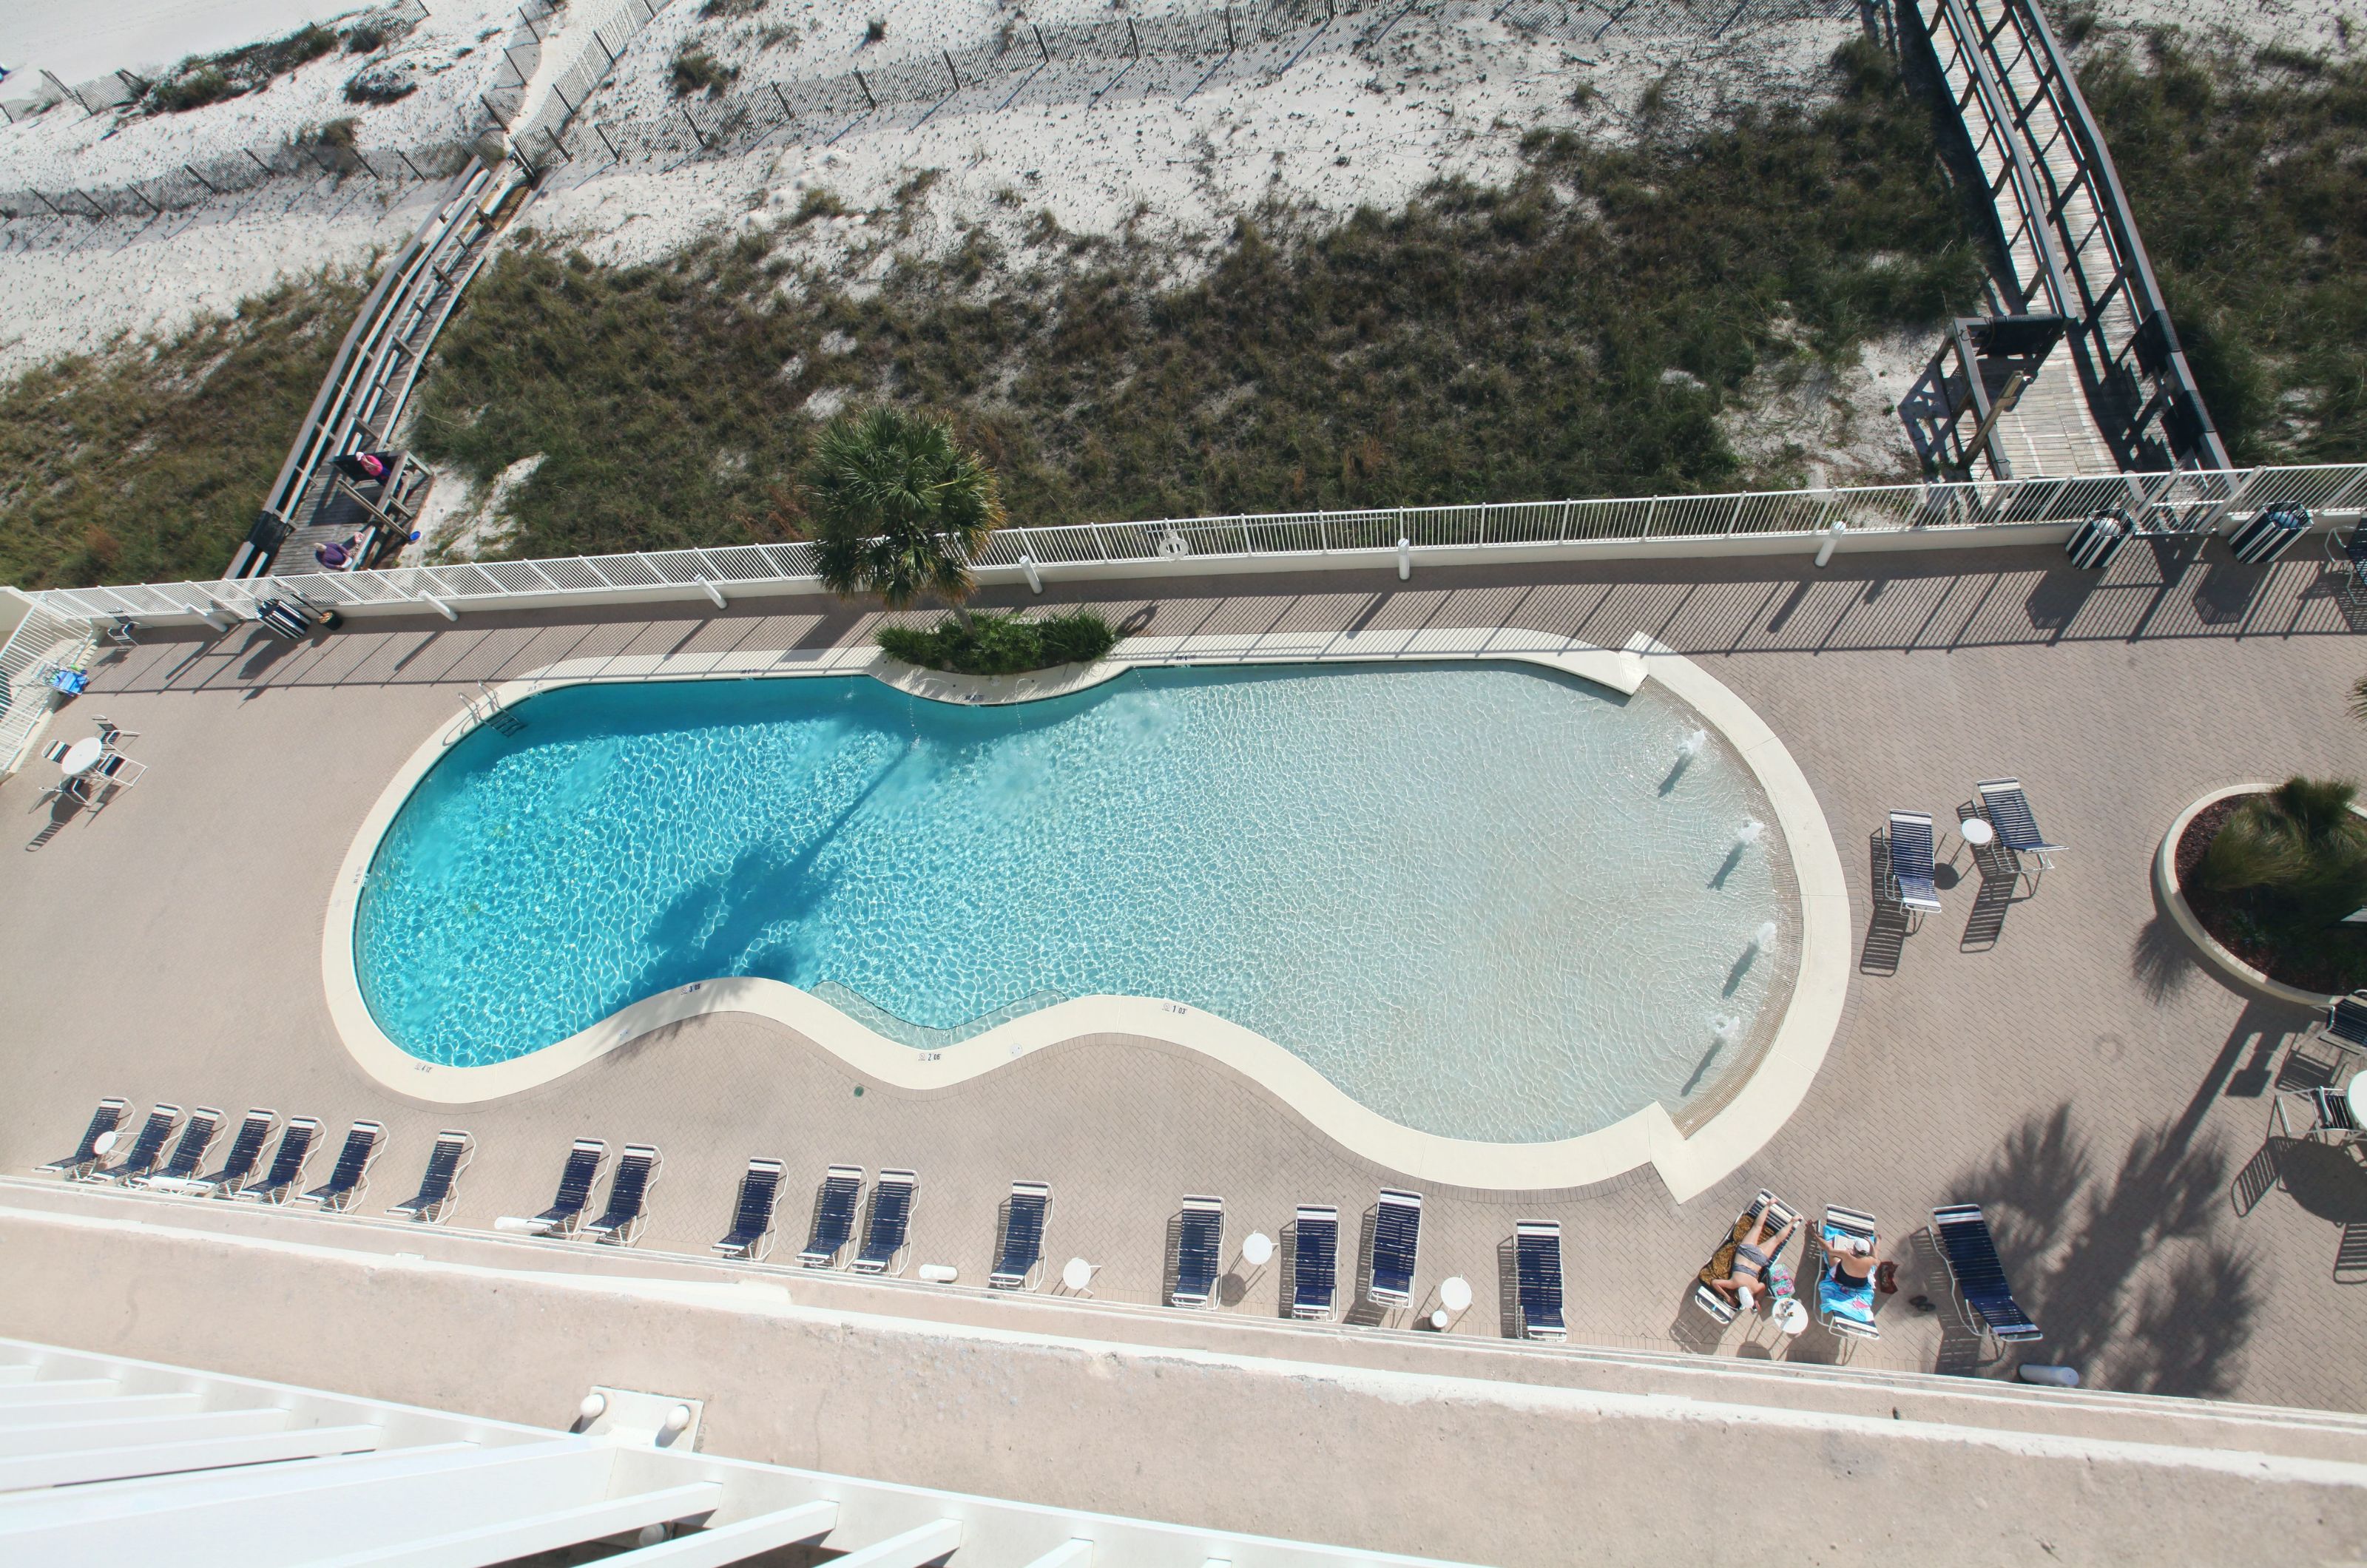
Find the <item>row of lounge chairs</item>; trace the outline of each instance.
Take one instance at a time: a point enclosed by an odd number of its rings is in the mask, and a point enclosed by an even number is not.
[[[102,1150],[126,1123],[127,1100],[101,1101],[74,1154],[39,1168],[74,1180],[103,1180],[190,1195],[275,1203],[294,1199],[323,1129],[318,1120],[256,1109],[245,1114],[221,1168],[198,1175],[223,1120],[219,1110],[154,1106],[123,1158],[108,1164]],[[810,1269],[836,1268],[853,1245],[852,1271],[868,1274],[901,1273],[919,1184],[917,1173],[903,1168],[880,1171],[865,1213],[863,1168],[836,1164],[826,1169],[799,1263]],[[628,1145],[614,1164],[605,1207],[592,1218],[592,1198],[609,1162],[605,1140],[576,1138],[566,1155],[551,1204],[536,1215],[498,1220],[501,1230],[630,1245],[646,1217],[649,1193],[663,1164],[655,1145]],[[1410,1307],[1418,1263],[1422,1197],[1392,1188],[1380,1191],[1365,1294],[1376,1305]],[[1331,1206],[1304,1205],[1295,1214],[1292,1314],[1301,1319],[1328,1319],[1336,1309],[1340,1213]],[[1555,1222],[1523,1221],[1517,1230],[1521,1323],[1529,1337],[1563,1338],[1559,1225]],[[1002,1290],[1030,1289],[1040,1274],[1052,1192],[1048,1183],[1022,1180],[1013,1184],[989,1285]],[[1223,1255],[1224,1202],[1215,1196],[1184,1200],[1171,1302],[1180,1307],[1205,1307],[1216,1301]],[[755,1158],[742,1176],[730,1230],[711,1249],[725,1257],[761,1262],[771,1251],[786,1166],[777,1159]],[[388,1212],[424,1224],[447,1216],[476,1145],[469,1132],[440,1132],[415,1194]],[[382,1123],[366,1120],[353,1123],[328,1182],[296,1199],[333,1213],[352,1211],[386,1142]],[[263,1153],[276,1132],[280,1145],[266,1165]]]
[[[1988,1222],[1979,1205],[1959,1204],[1932,1211],[1931,1233],[1948,1269],[1966,1325],[2007,1343],[2034,1342],[2044,1335],[2015,1298]],[[1868,1258],[1878,1250],[1879,1232],[1874,1214],[1832,1204],[1826,1209],[1818,1234],[1818,1257],[1814,1266],[1813,1314],[1828,1331],[1841,1338],[1880,1338],[1874,1310],[1875,1288],[1871,1278],[1857,1278],[1834,1267],[1834,1258],[1852,1244],[1862,1244]],[[1764,1224],[1780,1231],[1800,1216],[1763,1189],[1736,1220],[1727,1237],[1698,1273],[1693,1298],[1698,1307],[1723,1325],[1739,1316],[1739,1306],[1714,1289],[1716,1280],[1732,1278],[1736,1251]]]
[[[328,1210],[347,1210],[357,1201],[385,1135],[381,1124],[368,1120],[353,1122],[327,1184],[300,1192],[304,1168],[322,1140],[323,1123],[310,1116],[282,1120],[275,1110],[255,1109],[245,1113],[221,1168],[205,1173],[203,1167],[224,1122],[221,1111],[203,1106],[187,1112],[176,1104],[160,1103],[153,1107],[119,1159],[109,1159],[129,1119],[130,1103],[119,1097],[101,1100],[74,1153],[37,1168],[72,1180],[102,1181],[164,1191],[273,1204],[302,1201]],[[266,1162],[264,1153],[276,1133],[279,1144]]]
[[[1365,1286],[1365,1299],[1382,1308],[1401,1310],[1413,1305],[1423,1199],[1420,1193],[1384,1188],[1376,1204],[1374,1236]],[[1517,1322],[1523,1337],[1549,1340],[1565,1339],[1559,1223],[1523,1220],[1516,1224]],[[1340,1221],[1336,1207],[1305,1204],[1296,1209],[1292,1231],[1291,1314],[1299,1320],[1329,1320],[1337,1308]],[[1220,1198],[1195,1195],[1184,1198],[1177,1233],[1174,1280],[1168,1301],[1177,1307],[1204,1308],[1215,1303],[1223,1254],[1224,1203]]]

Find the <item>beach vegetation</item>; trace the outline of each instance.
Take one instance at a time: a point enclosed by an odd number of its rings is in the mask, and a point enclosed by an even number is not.
[[[673,59],[670,65],[670,84],[673,94],[679,97],[703,92],[711,98],[722,96],[740,74],[736,68],[723,64],[703,47],[685,45]]]
[[[1036,524],[1591,495],[1684,492],[1795,480],[1779,459],[1746,464],[1723,430],[1760,368],[1846,365],[1865,340],[1973,308],[1983,271],[1971,224],[1939,167],[1931,108],[1905,92],[1886,55],[1854,44],[1833,62],[1836,96],[1821,107],[1757,108],[1686,141],[1604,148],[1565,130],[1531,135],[1517,175],[1500,186],[1442,183],[1405,207],[1318,221],[1280,207],[1245,213],[1184,281],[1158,239],[1045,232],[1007,248],[976,229],[934,254],[857,252],[854,265],[883,264],[877,288],[794,259],[795,226],[844,209],[817,188],[780,230],[705,241],[659,264],[609,268],[531,241],[507,247],[476,281],[439,347],[414,439],[422,452],[485,483],[524,457],[549,455],[512,502],[519,556],[801,537],[808,522],[792,499],[823,412],[875,402],[945,411],[998,472],[1006,503]]]
[[[274,80],[341,48],[340,35],[326,27],[309,25],[280,38],[210,55],[190,57],[152,85],[138,107],[149,113],[182,112],[266,88]]]
[[[99,355],[57,359],[0,382],[0,579],[28,589],[105,582],[203,579],[220,575],[249,530],[366,288],[365,278],[334,270],[282,284],[167,337],[125,341]]]
[[[2180,341],[2230,457],[2238,464],[2354,461],[2367,446],[2367,57],[2202,40],[2172,29],[2115,30],[2089,26],[2077,62],[2080,81],[2114,161]]]

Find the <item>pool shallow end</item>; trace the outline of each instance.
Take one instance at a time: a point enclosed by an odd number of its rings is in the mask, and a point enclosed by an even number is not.
[[[1100,1033],[1139,1036],[1192,1049],[1247,1076],[1347,1149],[1415,1179],[1486,1190],[1558,1189],[1590,1184],[1652,1164],[1681,1202],[1723,1179],[1767,1142],[1799,1104],[1829,1044],[1847,985],[1850,914],[1838,853],[1813,793],[1788,751],[1746,704],[1691,660],[1641,637],[1616,650],[1515,628],[1296,637],[1130,638],[1102,663],[992,681],[912,670],[863,647],[812,654],[777,652],[569,660],[504,685],[496,695],[506,704],[557,686],[601,682],[868,674],[914,694],[961,705],[1025,702],[1082,689],[1141,665],[1469,660],[1529,661],[1630,694],[1654,676],[1724,735],[1757,778],[1789,846],[1802,912],[1798,974],[1772,1042],[1738,1092],[1689,1137],[1659,1103],[1580,1137],[1534,1144],[1490,1143],[1419,1133],[1364,1107],[1297,1056],[1255,1032],[1184,1005],[1141,997],[1087,997],[1055,1005],[938,1052],[919,1052],[878,1034],[809,993],[777,981],[736,977],[704,980],[637,1001],[564,1041],[506,1062],[468,1068],[428,1062],[404,1053],[379,1027],[361,994],[354,964],[354,922],[378,844],[419,781],[473,725],[466,719],[423,742],[364,817],[333,888],[323,937],[323,977],[333,1021],[356,1062],[379,1085],[415,1100],[444,1105],[480,1103],[545,1085],[648,1032],[710,1012],[748,1012],[781,1022],[885,1085],[915,1091],[946,1089],[1046,1046]]]

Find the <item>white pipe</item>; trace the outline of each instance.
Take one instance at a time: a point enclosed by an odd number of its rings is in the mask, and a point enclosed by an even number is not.
[[[728,608],[726,597],[715,584],[704,577],[697,579],[698,584],[718,608]]]
[[[1032,592],[1039,594],[1043,592],[1043,581],[1036,565],[1030,556],[1023,553],[1019,563],[1023,570]]]
[[[457,612],[449,605],[441,600],[428,593],[421,592],[418,596],[421,601],[432,607],[448,621],[457,621],[459,617]]]
[[[1400,581],[1410,580],[1411,560],[1410,538],[1401,536],[1397,544],[1397,562],[1398,575]]]
[[[1831,558],[1841,537],[1846,531],[1846,522],[1837,518],[1830,525],[1824,539],[1820,545],[1815,558],[1815,565],[1820,569],[1825,568]]]
[[[186,613],[194,615],[218,633],[225,633],[231,629],[230,626],[217,617],[216,614],[208,609],[201,609],[192,605],[181,606]]]

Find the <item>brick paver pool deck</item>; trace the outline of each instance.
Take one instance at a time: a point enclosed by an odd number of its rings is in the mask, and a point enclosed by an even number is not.
[[[2240,779],[2360,773],[2366,733],[2345,715],[2345,690],[2367,664],[2316,557],[2248,569],[2216,547],[2187,558],[2132,548],[2100,582],[2049,550],[1842,555],[1822,573],[1796,556],[1385,574],[1336,572],[1054,585],[1041,604],[1084,602],[1149,635],[1513,626],[1615,646],[1641,631],[1693,656],[1755,706],[1798,759],[1844,849],[1858,948],[1840,1032],[1801,1111],[1735,1178],[1681,1207],[1649,1169],[1582,1190],[1503,1195],[1429,1188],[1420,1292],[1457,1273],[1478,1289],[1456,1334],[1502,1333],[1504,1249],[1518,1218],[1563,1223],[1572,1338],[1595,1344],[2003,1375],[2010,1371],[1953,1320],[1908,1303],[1946,1290],[1921,1226],[1936,1203],[1988,1203],[2024,1299],[2048,1332],[2033,1357],[2079,1365],[2091,1385],[2352,1410],[2367,1405],[2367,1294],[2334,1278],[2343,1225],[2367,1223],[2367,1174],[2346,1155],[2291,1150],[2289,1190],[2256,1191],[2276,1079],[2307,1014],[2234,992],[2199,966],[2154,903],[2148,863],[2170,818],[2198,794]],[[921,1170],[912,1257],[982,1280],[1010,1180],[1044,1179],[1056,1191],[1047,1257],[1093,1259],[1101,1298],[1148,1303],[1160,1295],[1170,1221],[1189,1191],[1227,1198],[1229,1254],[1251,1227],[1276,1234],[1298,1202],[1337,1203],[1349,1235],[1393,1173],[1344,1154],[1255,1086],[1181,1049],[1138,1038],[1084,1038],[929,1095],[872,1084],[781,1027],[740,1015],[701,1019],[641,1040],[541,1090],[459,1111],[407,1105],[365,1079],[331,1032],[318,964],[328,885],[364,811],[400,761],[481,682],[591,654],[821,648],[866,638],[872,617],[823,599],[706,606],[365,622],[298,648],[243,626],[226,636],[159,634],[106,659],[53,734],[85,734],[95,712],[141,734],[126,745],[152,772],[101,813],[65,813],[36,799],[50,773],[38,760],[0,789],[28,852],[0,862],[8,1049],[0,1055],[0,1165],[17,1172],[66,1151],[101,1095],[387,1122],[391,1135],[368,1207],[408,1197],[438,1126],[468,1126],[479,1141],[452,1222],[472,1229],[544,1206],[571,1137],[658,1143],[666,1157],[641,1247],[701,1254],[726,1225],[737,1172],[752,1154],[789,1162],[779,1257],[793,1253],[826,1163]],[[1874,1343],[1717,1329],[1686,1303],[1693,1270],[1740,1204],[1763,1185],[1806,1211],[1834,1202],[1874,1212],[1903,1269]],[[2071,847],[2034,889],[1959,862],[1942,913],[1902,938],[1869,897],[1875,835],[1890,807],[1954,811],[1984,776],[2021,776],[2048,831]],[[1229,1280],[1222,1313],[1276,1315],[1279,1267]]]

